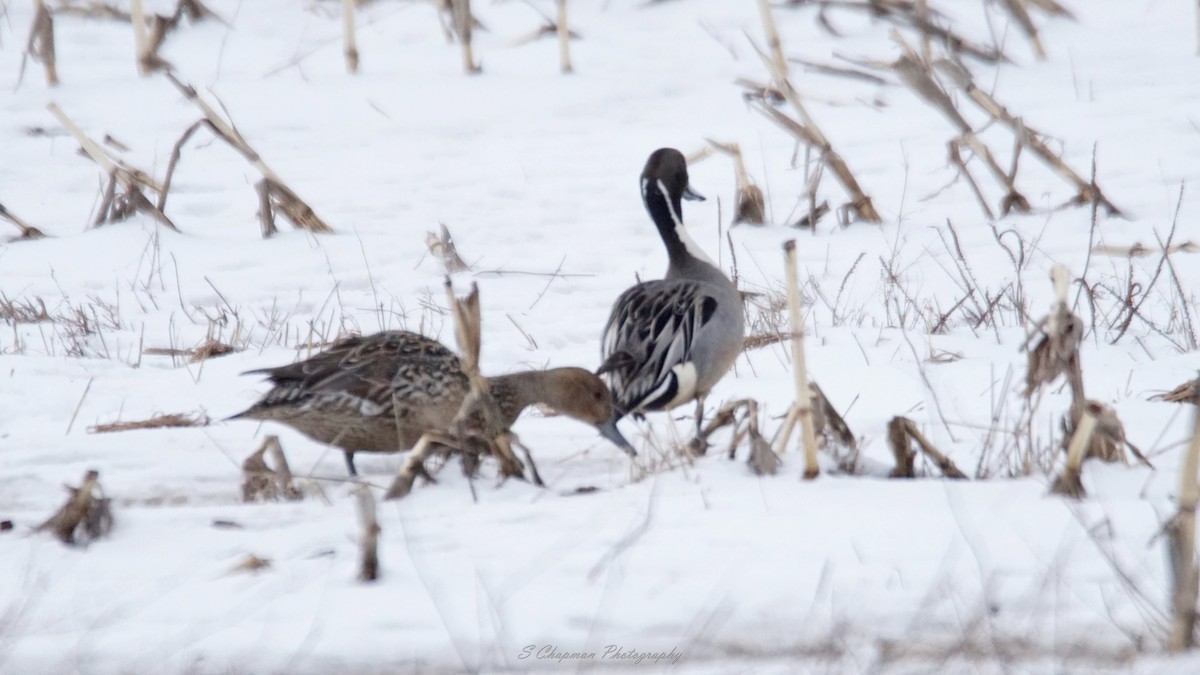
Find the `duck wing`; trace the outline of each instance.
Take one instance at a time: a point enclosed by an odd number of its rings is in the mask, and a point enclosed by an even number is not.
[[[660,409],[693,397],[695,393],[697,366],[693,362],[697,337],[712,321],[718,306],[718,299],[701,282],[678,280],[656,280],[642,283],[630,288],[617,299],[604,331],[601,345],[603,361],[598,373],[607,374],[614,398],[614,403],[622,413]]]
[[[329,349],[306,360],[284,366],[249,371],[244,374],[265,374],[274,386],[263,399],[243,415],[269,407],[284,406],[300,409],[349,409],[361,415],[390,414],[395,400],[431,399],[442,396],[462,378],[458,358],[441,343],[421,335],[404,331],[389,331],[363,337],[354,337],[340,341]]]

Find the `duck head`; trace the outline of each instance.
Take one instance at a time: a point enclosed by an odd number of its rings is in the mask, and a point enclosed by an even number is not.
[[[676,206],[676,215],[680,215],[678,207],[681,199],[702,201],[706,198],[690,187],[686,159],[681,152],[673,148],[662,148],[653,152],[648,159],[641,176],[642,195],[648,206],[652,199],[666,198],[670,203]]]
[[[611,402],[611,393],[603,381],[596,375],[582,368],[567,367],[547,370],[548,377],[545,386],[545,401],[560,413],[595,426],[601,435],[619,447],[632,457],[637,453],[616,427],[617,413]]]

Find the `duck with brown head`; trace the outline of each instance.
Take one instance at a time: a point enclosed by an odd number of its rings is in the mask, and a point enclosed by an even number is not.
[[[230,419],[242,418],[280,421],[315,440],[342,448],[350,475],[357,475],[353,457],[356,452],[396,452],[411,448],[426,431],[444,429],[452,422],[470,388],[456,355],[438,341],[408,331],[387,331],[368,336],[350,338],[309,359],[285,366],[249,371],[266,375],[274,387],[257,403]],[[544,403],[558,412],[596,427],[599,433],[630,454],[636,454],[615,426],[616,417],[608,388],[599,377],[581,368],[566,367],[539,371],[526,371],[488,379],[490,390],[497,403],[504,426],[510,426],[528,405]]]

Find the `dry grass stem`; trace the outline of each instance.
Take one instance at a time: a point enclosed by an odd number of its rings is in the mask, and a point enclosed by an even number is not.
[[[238,349],[231,345],[220,341],[210,336],[194,348],[167,348],[147,347],[142,350],[143,355],[160,356],[183,357],[191,363],[195,363],[219,356],[235,353]]]
[[[359,53],[357,48],[355,28],[355,0],[342,0],[343,40],[343,51],[348,72],[355,75],[358,71],[359,63]]]
[[[65,544],[82,544],[106,535],[111,531],[113,524],[110,498],[105,497],[98,483],[98,471],[89,469],[78,488],[64,486],[70,494],[65,504],[52,516],[36,528],[37,531],[49,530]]]
[[[134,430],[207,426],[212,421],[205,413],[192,413],[156,414],[149,419],[123,422],[120,421],[94,425],[88,428],[88,433],[114,433]]]
[[[369,486],[364,484],[355,489],[358,518],[362,533],[360,540],[360,568],[358,579],[364,581],[374,581],[379,578],[378,540],[381,530],[376,517],[376,502]]]
[[[309,205],[291,190],[248,143],[232,123],[219,115],[198,93],[192,86],[184,84],[169,71],[164,74],[169,80],[185,97],[202,111],[212,132],[244,156],[260,173],[264,178],[255,185],[260,198],[260,220],[265,238],[275,233],[274,218],[276,213],[282,214],[294,227],[316,233],[333,233],[332,229],[319,217]]]
[[[54,25],[53,13],[46,6],[44,0],[35,0],[36,11],[22,59],[16,86],[19,87],[23,79],[27,59],[32,59],[43,64],[47,85],[54,87],[59,83],[56,60]]]
[[[1195,518],[1197,506],[1200,501],[1200,485],[1197,480],[1200,469],[1200,404],[1193,411],[1193,433],[1180,475],[1179,510],[1167,526],[1167,539],[1172,581],[1172,610],[1173,615],[1168,638],[1168,650],[1176,653],[1191,649],[1194,644],[1197,613],[1196,605],[1197,601],[1198,581],[1195,547]]]
[[[1163,247],[1151,248],[1144,245],[1139,242],[1126,246],[1099,245],[1092,248],[1091,252],[1095,254],[1117,257],[1134,258],[1140,258],[1155,255],[1168,255],[1176,253],[1195,253],[1200,252],[1200,245],[1190,240],[1181,243],[1171,245],[1164,249]]]
[[[43,238],[47,236],[39,229],[28,224],[11,212],[2,204],[0,204],[0,220],[4,220],[9,222],[17,227],[21,233],[16,239],[19,240],[26,240]]]
[[[151,215],[155,220],[173,230],[178,231],[174,223],[146,197],[142,190],[149,189],[161,195],[164,188],[147,173],[127,165],[123,161],[113,159],[94,141],[90,138],[53,102],[46,107],[80,144],[84,151],[108,176],[108,184],[94,224],[119,221],[140,211]],[[122,194],[115,191],[118,184],[123,188]]]
[[[277,435],[268,435],[257,450],[242,463],[243,478],[242,493],[244,502],[285,500],[296,501],[304,498],[304,493],[295,485],[291,471]],[[271,468],[266,462],[265,457],[268,451],[276,468]]]
[[[1084,412],[1072,435],[1068,449],[1067,462],[1063,472],[1057,477],[1051,487],[1050,493],[1077,499],[1087,496],[1081,481],[1081,468],[1085,453],[1090,443],[1093,432],[1096,427],[1096,418],[1089,413]]]

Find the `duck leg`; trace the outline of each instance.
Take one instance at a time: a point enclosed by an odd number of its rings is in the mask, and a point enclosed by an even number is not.
[[[344,451],[344,455],[347,468],[350,476],[357,476],[358,474],[355,466],[353,457],[354,453],[353,451]]]

